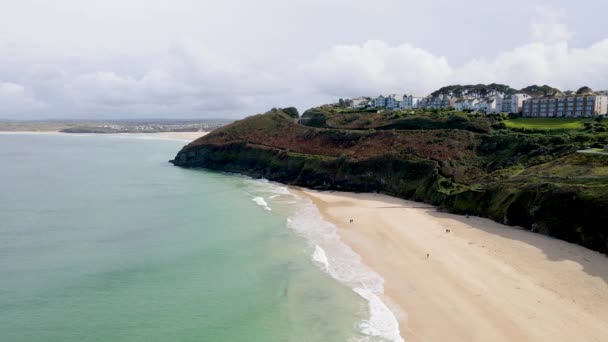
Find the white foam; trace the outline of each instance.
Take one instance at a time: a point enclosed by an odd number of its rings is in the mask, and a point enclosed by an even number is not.
[[[379,337],[390,341],[403,342],[404,340],[400,335],[399,324],[394,314],[380,298],[378,295],[369,290],[360,288],[354,288],[355,292],[368,301],[369,305],[369,310],[370,316],[369,320],[361,322],[360,327],[363,333],[369,336]]]
[[[321,265],[323,270],[328,271],[329,269],[329,262],[326,255],[325,251],[319,246],[315,244],[315,249],[312,255],[313,260],[320,264]]]
[[[259,196],[252,199],[255,203],[264,208],[265,210],[270,211],[271,211],[271,209],[268,205],[264,198]]]
[[[310,242],[312,250],[311,255],[312,261],[322,270],[338,281],[348,285],[351,289],[367,302],[369,317],[359,324],[360,332],[365,337],[354,341],[363,342],[380,339],[386,341],[403,342],[400,332],[395,310],[391,310],[384,298],[383,278],[363,263],[359,255],[354,252],[351,248],[342,242],[334,225],[324,220],[316,206],[309,199],[296,196],[288,190],[286,186],[264,180],[248,179],[254,187],[253,195],[257,196],[252,200],[270,212],[270,208],[263,196],[272,201],[279,201],[284,204],[295,204],[295,214],[287,219],[287,226]]]
[[[383,278],[363,263],[359,255],[341,241],[334,225],[322,219],[320,212],[308,199],[297,198],[298,204],[295,215],[287,221],[288,226],[311,242],[315,246],[311,256],[314,262],[324,271],[337,280],[350,286],[354,292],[367,301],[368,305],[369,318],[360,323],[360,331],[364,335],[389,341],[400,342],[404,341],[400,334],[398,321],[394,313],[382,300],[384,295]]]

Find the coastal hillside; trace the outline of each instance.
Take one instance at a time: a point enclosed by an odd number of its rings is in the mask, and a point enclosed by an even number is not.
[[[553,120],[509,118],[505,115],[485,115],[442,110],[376,111],[357,110],[325,106],[308,110],[300,118],[295,108],[274,109],[264,114],[255,115],[218,129],[184,147],[172,161],[176,166],[204,168],[242,174],[315,189],[382,193],[432,204],[455,213],[488,217],[505,224],[518,226],[579,244],[604,253],[608,252],[608,166],[608,153],[602,152],[608,141],[608,124],[600,120]]]

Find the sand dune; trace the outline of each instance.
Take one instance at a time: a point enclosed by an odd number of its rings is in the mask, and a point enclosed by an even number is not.
[[[569,243],[519,229],[505,226],[486,219],[445,214],[425,205],[381,195],[319,192],[307,191],[299,192],[312,199],[326,219],[336,224],[342,240],[360,254],[366,263],[384,277],[387,300],[398,304],[405,312],[400,324],[402,334],[408,341],[608,341],[608,257]]]

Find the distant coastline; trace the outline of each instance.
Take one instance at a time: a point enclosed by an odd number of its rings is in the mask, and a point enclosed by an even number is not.
[[[157,133],[180,132],[186,133],[209,132],[225,125],[231,122],[231,120],[219,119],[182,120],[178,119],[172,120],[167,119],[163,120],[151,120],[42,120],[20,121],[0,121],[0,132],[55,132],[89,134],[110,134],[133,133],[142,134]]]
[[[127,136],[144,138],[151,139],[176,140],[187,142],[193,141],[208,134],[210,132],[167,132],[145,133],[111,133],[107,134],[103,133],[69,133],[58,131],[0,131],[0,135],[13,135],[42,134],[46,135],[51,134],[57,134],[68,135],[72,134],[87,135],[97,135],[101,134],[110,135]]]

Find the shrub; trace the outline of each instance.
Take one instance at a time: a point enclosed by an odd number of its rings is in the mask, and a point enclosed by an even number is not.
[[[290,107],[282,109],[283,112],[291,117],[295,119],[297,119],[299,118],[299,114],[298,110],[294,107]]]

